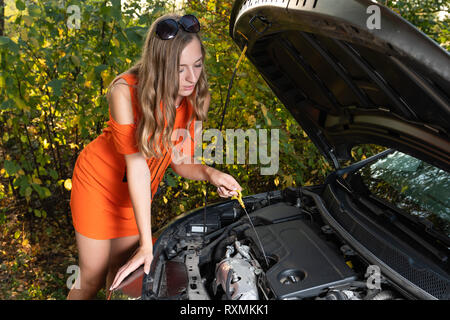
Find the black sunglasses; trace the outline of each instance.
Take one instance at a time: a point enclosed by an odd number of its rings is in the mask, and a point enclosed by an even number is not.
[[[179,25],[181,25],[183,29],[187,32],[194,33],[198,33],[200,29],[200,24],[197,18],[193,15],[188,14],[183,16],[179,21],[169,18],[170,19],[165,19],[159,22],[156,27],[156,34],[163,40],[168,40],[174,38],[177,33],[179,29]]]

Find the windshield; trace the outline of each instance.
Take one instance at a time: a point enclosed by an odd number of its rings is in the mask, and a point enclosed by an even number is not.
[[[385,200],[411,215],[420,217],[425,219],[432,223],[434,229],[450,237],[450,174],[425,162],[403,153],[396,151],[359,170],[362,179],[373,195]]]

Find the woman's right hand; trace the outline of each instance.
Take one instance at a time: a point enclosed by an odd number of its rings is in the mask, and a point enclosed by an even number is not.
[[[126,264],[119,269],[111,286],[110,291],[116,289],[125,278],[131,273],[137,269],[142,265],[144,265],[144,271],[147,275],[150,270],[151,263],[153,259],[153,249],[151,245],[149,246],[141,246],[137,249],[135,253]]]

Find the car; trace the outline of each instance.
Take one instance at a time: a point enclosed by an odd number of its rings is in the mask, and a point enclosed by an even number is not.
[[[448,300],[450,296],[449,258],[450,242],[450,60],[448,52],[394,12],[369,0],[323,0],[277,1],[239,0],[234,3],[230,20],[230,36],[262,76],[277,97],[291,113],[334,169],[321,185],[291,187],[243,197],[246,210],[232,199],[190,211],[166,227],[159,235],[154,247],[154,257],[150,273],[142,278],[141,300],[392,300],[401,299]],[[352,159],[351,148],[366,144],[382,146],[385,151],[344,167],[342,163]]]

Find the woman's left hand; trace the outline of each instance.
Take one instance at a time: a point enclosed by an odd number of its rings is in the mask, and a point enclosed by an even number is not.
[[[209,182],[217,187],[217,191],[220,197],[226,198],[231,196],[238,195],[237,190],[241,191],[242,189],[238,182],[230,175],[215,169],[214,169],[209,177]]]

